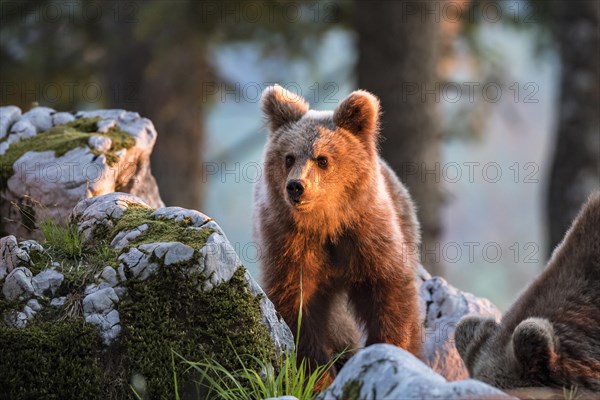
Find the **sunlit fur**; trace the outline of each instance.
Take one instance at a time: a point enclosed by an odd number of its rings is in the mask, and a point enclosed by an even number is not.
[[[576,386],[600,392],[600,193],[596,193],[588,200],[560,245],[556,249],[543,273],[532,283],[505,315],[499,325],[492,320],[475,317],[468,317],[460,321],[455,332],[456,346],[472,377],[502,388],[537,386],[571,387]]]
[[[303,317],[299,345],[299,356],[308,358],[314,364],[325,364],[335,352],[347,347],[355,349],[359,339],[356,320],[349,314],[350,307],[366,330],[366,344],[382,342],[393,343],[418,355],[421,342],[418,303],[415,282],[415,270],[418,260],[419,229],[413,205],[408,193],[389,167],[380,159],[377,150],[379,102],[372,94],[358,90],[343,101],[335,111],[307,111],[308,104],[276,86],[267,89],[263,95],[262,106],[270,131],[264,155],[264,175],[255,189],[254,233],[261,250],[262,278],[268,295],[295,334],[300,303],[300,290],[303,295]],[[294,204],[287,195],[286,186],[290,179],[301,179],[306,185],[301,204]],[[327,157],[326,169],[318,165],[318,157]],[[286,166],[286,156],[295,157],[294,165]]]

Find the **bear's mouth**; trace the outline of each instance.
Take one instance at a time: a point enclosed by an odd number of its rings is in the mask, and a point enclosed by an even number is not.
[[[293,201],[295,200],[290,200],[290,202],[292,206],[292,208],[298,211],[305,211],[309,209],[311,204],[310,201],[306,200],[301,200]]]

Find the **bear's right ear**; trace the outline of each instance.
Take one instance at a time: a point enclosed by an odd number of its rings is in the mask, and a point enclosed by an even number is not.
[[[289,91],[278,85],[268,87],[263,91],[261,99],[261,108],[267,119],[267,123],[272,133],[285,124],[298,121],[309,109],[309,104],[300,96]]]
[[[455,346],[468,369],[467,361],[470,357],[469,356],[470,348],[481,348],[478,344],[487,339],[499,328],[498,323],[492,318],[486,318],[478,316],[464,316],[459,322],[456,327],[454,334]]]
[[[546,374],[553,370],[557,358],[556,349],[558,345],[558,340],[554,332],[553,326],[547,319],[541,318],[528,318],[520,323],[515,329],[512,336],[512,345],[515,358],[526,373],[531,374]]]

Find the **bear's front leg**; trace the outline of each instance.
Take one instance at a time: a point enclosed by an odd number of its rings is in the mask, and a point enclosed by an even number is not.
[[[373,279],[369,279],[353,286],[350,292],[350,299],[354,305],[357,316],[365,325],[368,334],[366,346],[376,343],[387,343],[399,346],[415,355],[419,356],[421,348],[421,329],[416,286],[412,274],[403,274],[402,271],[394,270],[392,276],[385,276]]]
[[[288,279],[286,285],[281,285],[282,280],[276,285],[267,288],[267,294],[277,310],[282,316],[296,339],[298,344],[298,364],[305,358],[311,372],[317,365],[324,365],[330,361],[333,351],[328,339],[328,320],[333,298],[332,293],[311,280],[305,278],[301,289],[299,279]],[[298,331],[298,320],[301,303],[301,291],[302,289],[302,312],[300,324],[300,337],[296,338]]]

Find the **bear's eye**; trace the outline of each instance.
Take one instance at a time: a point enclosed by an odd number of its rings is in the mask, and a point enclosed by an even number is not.
[[[285,159],[285,161],[286,167],[290,167],[294,164],[295,160],[294,156],[290,155],[287,155]]]
[[[323,169],[327,168],[328,164],[328,160],[327,158],[323,156],[319,156],[317,159],[317,163],[319,167]]]

